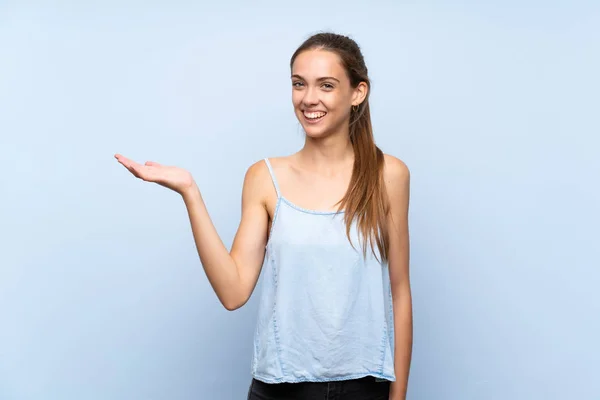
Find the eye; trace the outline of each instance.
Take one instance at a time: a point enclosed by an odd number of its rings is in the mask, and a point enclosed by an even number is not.
[[[335,87],[331,84],[329,83],[325,83],[321,86],[324,88],[328,90],[330,90],[334,88]]]
[[[304,84],[303,83],[299,81],[296,81],[292,83],[292,86],[295,87],[300,87]]]

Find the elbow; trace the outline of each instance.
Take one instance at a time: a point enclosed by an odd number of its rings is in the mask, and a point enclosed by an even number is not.
[[[248,299],[232,299],[230,300],[221,300],[221,302],[224,307],[227,311],[234,311],[242,307],[247,303]]]
[[[227,311],[234,311],[240,308],[242,306],[234,303],[229,303],[223,302],[225,303],[222,303],[224,307]]]
[[[221,303],[227,311],[234,311],[242,307],[246,304],[250,297],[251,293],[246,290],[240,285],[232,288],[226,291],[218,293],[218,297]]]

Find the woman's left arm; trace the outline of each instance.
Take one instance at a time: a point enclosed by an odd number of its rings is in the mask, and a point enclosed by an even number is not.
[[[396,381],[391,384],[389,400],[406,400],[408,381],[412,352],[412,338],[413,334],[412,319],[412,300],[409,276],[409,240],[408,217],[410,186],[410,172],[406,165],[400,160],[386,154],[385,159],[384,177],[390,204],[390,211],[388,219],[389,245],[389,269],[393,302],[394,320],[394,362]]]

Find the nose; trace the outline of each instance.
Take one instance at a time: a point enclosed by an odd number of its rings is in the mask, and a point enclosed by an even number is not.
[[[304,96],[302,100],[304,106],[308,107],[313,106],[319,103],[318,95],[318,91],[316,89],[309,86],[304,92]]]

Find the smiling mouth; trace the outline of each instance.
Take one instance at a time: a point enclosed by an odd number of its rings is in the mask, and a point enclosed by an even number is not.
[[[312,112],[303,111],[303,115],[308,122],[313,123],[320,122],[318,121],[322,120],[327,113],[322,111]]]

